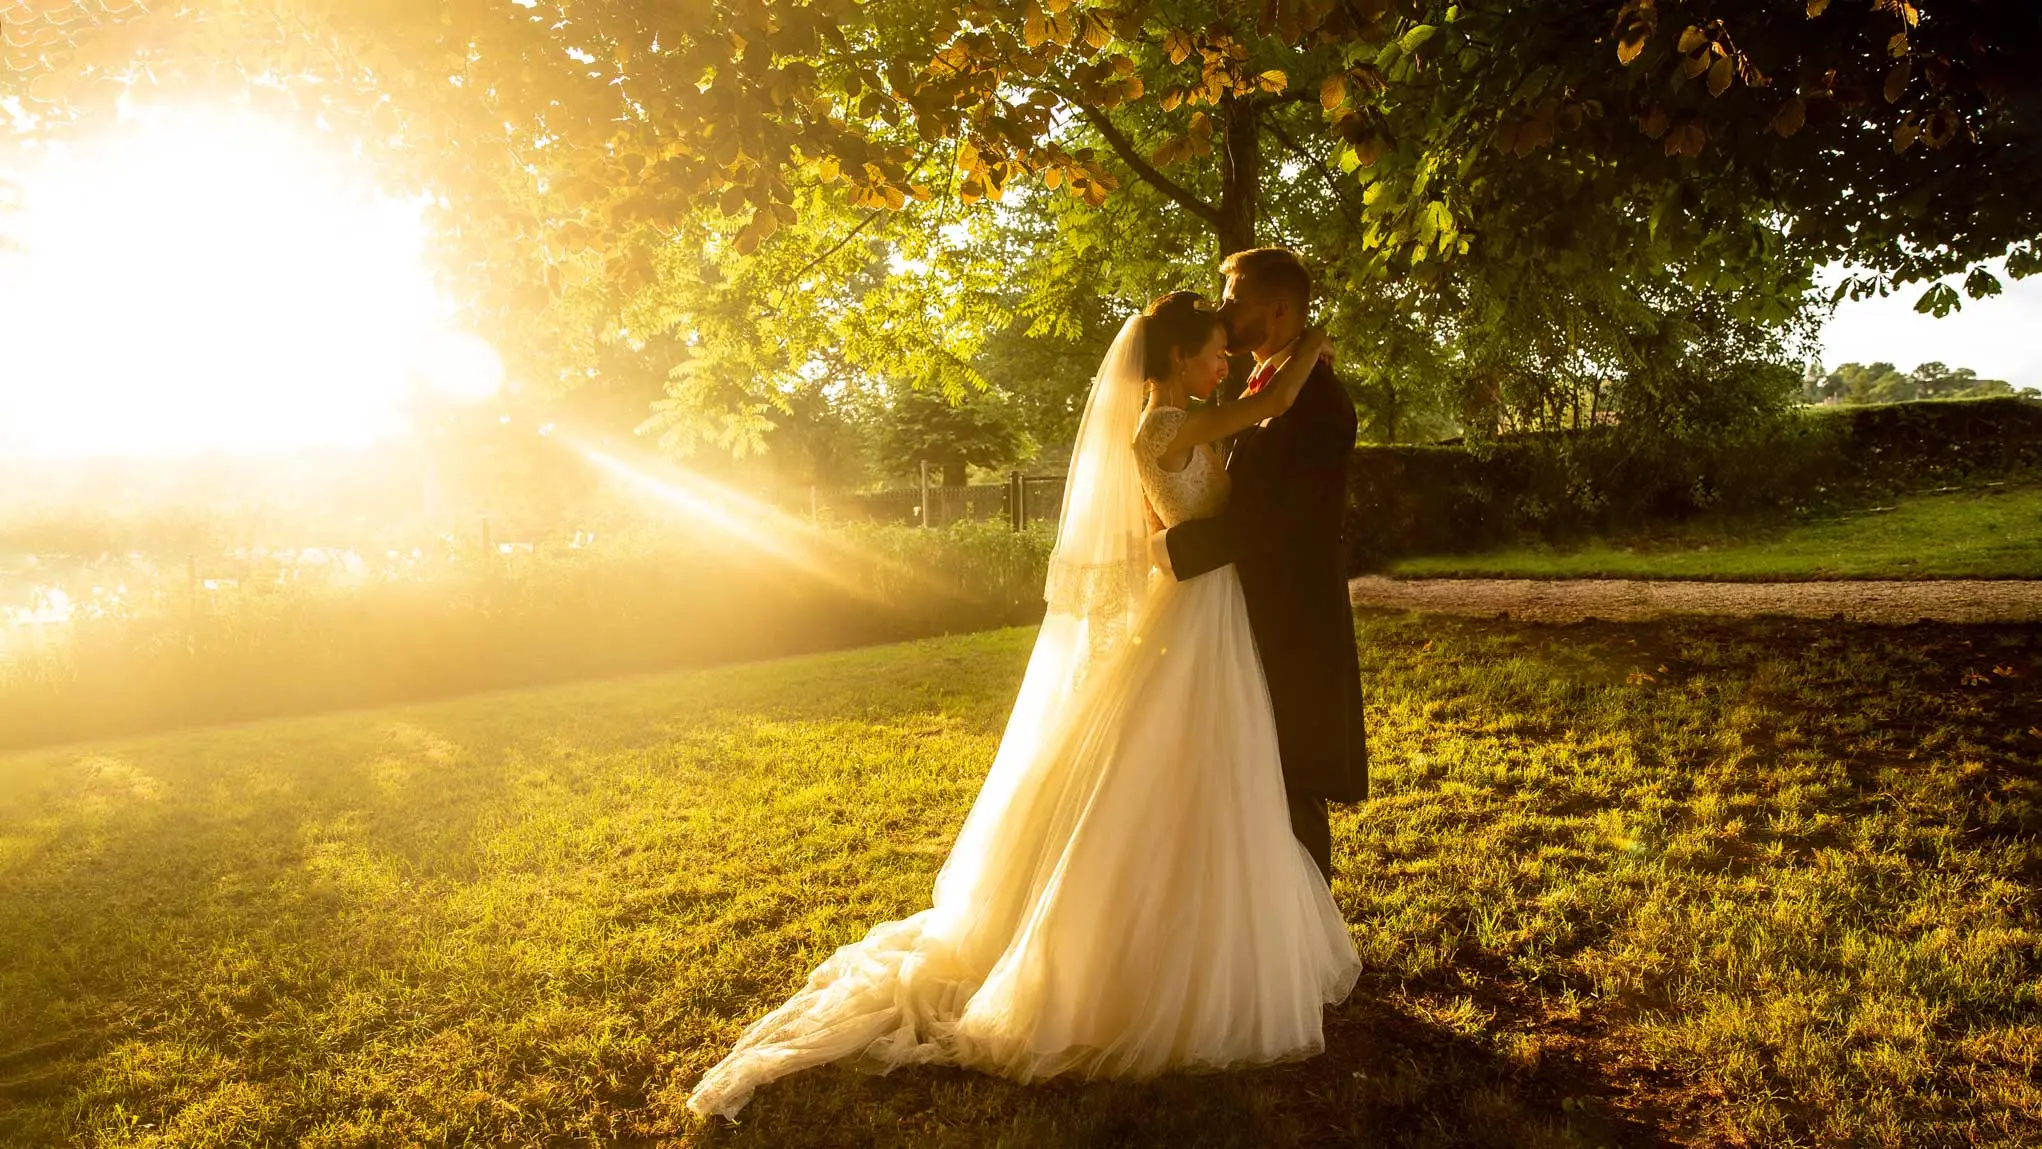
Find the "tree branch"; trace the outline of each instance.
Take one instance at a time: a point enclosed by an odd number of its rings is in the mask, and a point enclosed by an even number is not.
[[[1202,220],[1216,227],[1220,224],[1221,214],[1218,209],[1198,198],[1193,192],[1166,176],[1145,158],[1131,140],[1112,123],[1104,111],[1089,103],[1077,102],[1086,118],[1137,176]]]
[[[872,209],[851,229],[823,252],[810,260],[786,279],[789,291],[796,290],[802,277],[834,255],[848,244],[869,225],[890,212],[886,209]],[[785,302],[786,292],[766,310],[760,314],[762,318],[776,316]],[[925,152],[903,179],[911,181],[926,164],[929,155]]]

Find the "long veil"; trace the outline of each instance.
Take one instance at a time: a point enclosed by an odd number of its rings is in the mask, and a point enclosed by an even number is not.
[[[1092,383],[1068,470],[1058,530],[1045,583],[1047,618],[1034,657],[1043,657],[1045,643],[1074,624],[1081,633],[1083,654],[1070,669],[1076,674],[1086,663],[1111,656],[1125,635],[1128,616],[1145,591],[1151,566],[1143,495],[1133,444],[1146,394],[1141,352],[1146,316],[1130,316],[1105,355]]]
[[[1142,355],[1145,316],[1136,313],[1124,323],[1095,374],[1074,446],[1045,586],[1046,613],[996,755],[979,796],[935,885],[938,914],[969,906],[986,875],[978,869],[997,854],[985,840],[1001,822],[1017,790],[1040,765],[1046,744],[1057,738],[1080,697],[1079,684],[1122,651],[1151,574],[1147,519],[1133,442],[1146,399]]]

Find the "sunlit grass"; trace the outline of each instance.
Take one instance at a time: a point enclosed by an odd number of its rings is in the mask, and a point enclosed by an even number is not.
[[[2035,629],[1877,628],[1788,623],[1544,627],[1366,615],[1360,625],[1378,798],[1335,818],[1339,898],[1368,967],[1362,986],[1329,1022],[1330,1053],[1307,1063],[1224,1077],[1022,1088],[956,1071],[813,1072],[765,1091],[737,1128],[698,1126],[680,1108],[688,1086],[746,1023],[868,923],[918,908],[991,754],[1031,638],[1025,629],[626,682],[575,686],[0,757],[0,1139],[12,1143],[361,1144],[661,1139],[737,1145],[1578,1145],[1618,1143],[2031,1144],[2042,1138],[2038,935],[2042,634]]]
[[[1907,496],[1880,508],[1861,508],[1803,523],[1764,518],[1698,522],[1616,541],[1600,541],[1576,548],[1522,547],[1472,555],[1432,555],[1399,560],[1391,569],[1399,577],[1775,579],[1862,578],[2042,578],[2042,489],[2032,487]]]

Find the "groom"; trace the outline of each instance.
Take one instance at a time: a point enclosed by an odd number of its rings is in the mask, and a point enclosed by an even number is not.
[[[1293,831],[1330,882],[1331,846],[1327,801],[1354,802],[1367,798],[1367,760],[1357,650],[1340,544],[1349,462],[1356,436],[1356,411],[1328,364],[1321,361],[1288,411],[1236,436],[1227,465],[1233,488],[1229,507],[1221,517],[1183,522],[1152,537],[1155,563],[1180,581],[1234,563],[1271,695]],[[1271,377],[1306,326],[1311,290],[1309,274],[1296,254],[1283,248],[1262,248],[1228,255],[1219,268],[1227,281],[1221,311],[1231,353],[1251,352],[1257,364],[1246,389],[1252,394]]]

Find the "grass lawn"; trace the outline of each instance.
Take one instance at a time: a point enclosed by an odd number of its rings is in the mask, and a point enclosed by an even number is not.
[[[697,1123],[681,1109],[688,1087],[745,1025],[870,922],[919,909],[991,754],[1032,633],[1019,630],[776,662],[0,756],[0,1143],[141,1145],[666,1142],[714,1145],[1180,1145],[2041,1144],[2042,629],[1701,622],[1555,627],[1369,614],[1359,620],[1378,798],[1336,813],[1337,893],[1368,969],[1316,1060],[1235,1075],[1023,1088],[956,1070],[813,1071],[763,1091],[737,1127]]]
[[[2042,578],[2042,487],[1906,496],[1885,510],[1859,510],[1807,522],[1696,522],[1624,543],[1603,542],[1576,549],[1516,548],[1483,554],[1422,556],[1398,561],[1389,572],[1400,577],[1607,578],[1782,580],[1849,578]]]

